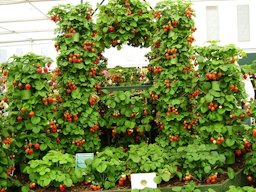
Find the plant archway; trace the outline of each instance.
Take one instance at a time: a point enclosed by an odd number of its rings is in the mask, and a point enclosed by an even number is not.
[[[108,4],[100,6],[100,11],[97,17],[96,27],[99,32],[98,36],[98,40],[107,48],[112,47],[116,47],[121,50],[121,45],[126,44],[136,47],[150,47],[151,43],[152,32],[154,31],[154,20],[153,11],[149,4],[145,1],[135,0],[109,0]]]

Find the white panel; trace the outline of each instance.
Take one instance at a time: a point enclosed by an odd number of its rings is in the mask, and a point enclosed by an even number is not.
[[[219,18],[218,7],[216,6],[207,6],[206,9],[207,26],[207,39],[210,40],[219,40]]]
[[[250,24],[249,9],[249,5],[237,5],[237,20],[238,40],[239,42],[243,42],[250,41]]]

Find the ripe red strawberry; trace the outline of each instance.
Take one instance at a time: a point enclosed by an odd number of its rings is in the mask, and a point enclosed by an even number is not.
[[[34,117],[35,114],[32,110],[29,114],[30,118]]]
[[[40,150],[40,145],[41,144],[37,143],[35,145],[34,143],[34,147],[36,150]]]
[[[25,87],[26,90],[30,90],[31,89],[31,85],[30,84],[26,84]]]

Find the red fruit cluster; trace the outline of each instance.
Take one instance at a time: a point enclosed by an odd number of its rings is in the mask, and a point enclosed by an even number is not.
[[[170,60],[170,57],[175,58],[176,58],[177,49],[175,48],[171,48],[173,49],[168,49],[165,51],[165,55],[167,60]]]
[[[36,187],[36,183],[30,183],[29,186],[30,189],[34,189]]]
[[[118,112],[116,112],[111,115],[114,117],[118,117],[122,115]]]
[[[215,111],[218,107],[218,104],[216,103],[210,102],[212,103],[209,103],[208,107],[211,111]]]
[[[66,93],[68,93],[68,94],[72,92],[72,90],[76,90],[77,88],[77,87],[74,82],[70,82],[70,80],[68,80],[67,84],[68,88],[66,89]]]
[[[130,2],[126,0],[124,4],[126,8],[127,7],[130,7]]]
[[[221,143],[225,142],[225,140],[223,136],[221,137],[219,137],[216,139],[212,137],[210,138],[210,142],[214,144],[220,145]]]
[[[126,174],[125,176],[123,176],[119,179],[118,184],[120,187],[124,186],[125,181],[126,183],[127,178]]]
[[[25,87],[26,90],[30,90],[31,89],[31,85],[30,84],[26,84]]]
[[[7,138],[3,139],[2,143],[6,145],[12,144],[11,143],[15,140],[12,139],[12,135],[10,134]]]
[[[123,82],[122,77],[122,76],[118,74],[114,74],[112,75],[111,76],[111,80],[115,83],[119,83]]]
[[[90,77],[96,76],[95,75],[98,69],[96,66],[95,68],[91,68],[89,74]]]
[[[6,189],[5,188],[1,188],[0,191],[1,192],[6,192]]]
[[[236,115],[235,114],[231,114],[230,117],[231,119],[235,119],[236,117]]]
[[[162,15],[160,11],[158,11],[154,13],[154,17],[158,19],[162,17]]]
[[[109,26],[108,29],[109,32],[111,32],[115,31],[115,27],[113,26]]]
[[[252,132],[252,134],[255,138],[256,136],[256,129],[253,129]]]
[[[74,54],[70,53],[69,56],[69,57],[68,61],[72,63],[72,62],[75,63],[79,63],[83,62],[83,58],[80,57],[82,56],[78,53],[76,53]]]
[[[194,96],[194,98],[198,96],[200,94],[200,90],[198,89],[196,89],[192,95],[193,98]]]
[[[93,105],[99,101],[99,97],[96,95],[92,95],[89,99],[89,104],[92,105]]]
[[[51,130],[50,132],[55,133],[56,133],[58,129],[60,126],[60,124],[55,124],[55,122],[54,121],[50,121],[49,124],[51,126],[49,126]]]
[[[21,116],[18,116],[17,119],[17,121],[21,122],[23,119]]]
[[[68,122],[72,122],[74,119],[74,121],[78,121],[78,116],[77,115],[73,115],[69,113],[65,113],[64,116],[64,117]]]
[[[249,141],[245,140],[243,146],[244,144],[244,148],[247,149],[251,149],[252,146]]]
[[[158,67],[154,68],[154,73],[158,74],[159,73],[162,71],[161,67],[159,65]]]
[[[191,18],[194,12],[194,11],[195,10],[190,7],[188,7],[185,12],[185,15],[189,18]]]
[[[66,185],[65,184],[61,184],[60,183],[59,188],[61,192],[65,191],[66,187]]]
[[[229,85],[231,86],[229,86],[232,91],[237,92],[239,91],[239,88],[232,84]]]
[[[173,30],[174,28],[172,24],[173,23],[169,21],[166,26],[165,24],[163,27],[164,32],[167,33],[169,31]]]
[[[59,16],[55,14],[54,16],[53,14],[50,18],[50,20],[54,21],[55,22],[60,21],[60,17]]]
[[[90,189],[94,191],[100,190],[102,188],[98,185],[90,185]]]
[[[166,115],[166,116],[170,116],[170,114],[171,112],[176,115],[178,115],[179,114],[178,109],[177,109],[174,107],[168,107],[168,109]]]
[[[146,116],[148,114],[147,109],[148,108],[144,108],[143,111],[143,115]]]
[[[98,130],[99,130],[99,126],[100,125],[96,124],[94,126],[90,128],[90,132],[93,133]]]
[[[84,50],[86,50],[87,52],[87,50],[93,53],[94,51],[95,53],[94,45],[95,47],[95,43],[91,42],[84,42],[84,47],[83,45]]]
[[[97,89],[100,89],[101,88],[100,84],[95,84],[95,86],[93,86]]]
[[[97,64],[98,64],[101,58],[101,56],[96,56],[96,60],[92,63]]]
[[[157,99],[159,98],[157,94],[151,93],[151,97],[153,101],[159,100]]]
[[[137,113],[138,112],[133,112],[130,116],[130,118],[132,118],[136,117]]]
[[[164,124],[162,122],[158,122],[157,120],[156,124],[160,129],[161,130],[165,129],[164,128]]]
[[[169,138],[170,143],[171,142],[174,142],[177,141],[175,142],[179,141],[179,137],[178,136],[174,136],[170,135]]]
[[[43,73],[48,73],[49,71],[48,67],[43,67],[43,69],[39,63],[37,65],[37,73],[41,74],[41,73],[45,72]],[[50,68],[50,65],[49,66]]]
[[[191,122],[184,121],[183,124],[183,128],[186,129],[190,129],[194,126],[192,125],[196,125],[198,123],[198,119],[194,119],[194,120],[189,121]]]
[[[127,129],[126,132],[128,135],[132,135],[133,133],[133,129]]]
[[[191,66],[185,66],[182,71],[184,73],[189,72],[187,71],[193,72],[193,68],[192,70]]]
[[[30,143],[29,144],[24,146],[25,153],[29,155],[33,154],[34,152],[33,148],[32,150],[33,145],[34,144]]]
[[[192,179],[192,175],[188,173],[187,173],[183,179],[185,182],[191,181]]]
[[[2,100],[3,102],[7,102],[8,100],[8,98],[7,97],[3,97]]]
[[[212,74],[208,72],[206,75],[206,78],[210,80],[216,80],[217,78],[215,73]]]
[[[85,140],[83,139],[81,140],[76,140],[72,141],[72,145],[73,144],[77,146],[82,146],[85,142]]]
[[[191,46],[192,44],[195,40],[195,38],[191,35],[189,35],[188,39],[187,37],[187,41]]]
[[[209,176],[206,180],[207,185],[208,184],[212,184],[217,182],[217,174],[216,174]]]

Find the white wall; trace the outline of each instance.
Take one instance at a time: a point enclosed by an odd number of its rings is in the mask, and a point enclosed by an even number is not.
[[[239,47],[244,49],[247,52],[256,52],[256,0],[224,0],[212,1],[203,0],[199,1],[193,1],[193,7],[196,12],[195,24],[196,22],[197,31],[195,32],[195,36],[196,40],[195,44],[200,45],[204,44],[207,40],[207,28],[206,7],[209,6],[217,6],[219,15],[219,35],[220,33],[219,40],[224,44],[228,44],[230,43],[235,44]],[[249,5],[250,19],[250,42],[238,42],[237,18],[237,5],[245,5],[247,4]]]

